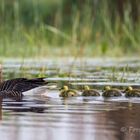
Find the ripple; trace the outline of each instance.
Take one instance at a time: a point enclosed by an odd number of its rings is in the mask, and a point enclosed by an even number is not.
[[[123,96],[121,97],[105,98],[101,96],[99,97],[75,97],[64,99],[59,97],[59,91],[55,89],[52,90],[48,89],[44,93],[38,92],[40,91],[24,93],[25,95],[22,101],[18,102],[8,99],[3,100],[0,110],[0,135],[5,140],[13,140],[17,139],[22,140],[44,140],[49,139],[53,140],[57,139],[66,140],[75,140],[79,139],[83,140],[90,139],[95,139],[99,140],[102,139],[106,140],[131,139],[135,140],[139,139],[140,134],[133,131],[133,136],[129,130],[130,128],[134,130],[139,128],[140,120],[139,122],[140,110],[140,98],[127,98]],[[81,86],[86,85],[99,89],[99,92],[106,85],[110,85],[119,88],[124,88],[129,85],[139,88],[140,86],[139,79],[140,64],[139,59],[122,59],[118,60],[112,59],[83,59],[74,61],[75,59],[60,59],[56,60],[25,60],[24,62],[20,60],[7,60],[3,62],[4,66],[4,78],[23,76],[24,77],[35,77],[42,72],[42,68],[44,68],[43,74],[47,75],[46,80],[52,82],[54,81],[61,85],[63,82],[69,83],[72,87],[77,89],[81,94]],[[125,128],[125,132],[121,132],[122,128]]]

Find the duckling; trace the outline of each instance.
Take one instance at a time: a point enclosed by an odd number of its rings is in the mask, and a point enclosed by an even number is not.
[[[115,88],[111,88],[110,86],[106,86],[104,89],[104,93],[103,91],[102,96],[107,97],[113,97],[122,96],[122,92],[120,90]]]
[[[78,94],[76,90],[70,89],[69,90],[68,86],[63,86],[63,87],[60,92],[59,96],[62,97],[74,97],[78,96]]]
[[[130,86],[128,87],[124,90],[124,92],[126,97],[140,97],[140,89],[134,89]]]
[[[82,92],[82,96],[100,96],[100,94],[97,90],[93,89],[90,89],[89,86],[84,86],[84,91]]]

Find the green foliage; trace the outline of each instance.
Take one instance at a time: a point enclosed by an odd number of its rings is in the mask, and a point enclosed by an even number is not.
[[[12,1],[6,0],[1,0],[0,3],[0,56],[21,57],[39,56],[43,57],[50,56],[75,55],[75,54],[91,56],[96,55],[122,56],[125,54],[132,54],[139,51],[140,37],[140,21],[137,17],[138,11],[133,12],[133,8],[137,9],[138,1],[134,0],[133,2],[129,1],[125,3],[120,3],[119,8],[124,4],[125,4],[125,8],[121,14],[118,8],[117,1],[113,1],[109,0],[108,1],[100,0],[100,2],[93,0],[94,1],[88,0],[70,0],[50,0],[16,0]],[[134,15],[130,16],[132,12]]]

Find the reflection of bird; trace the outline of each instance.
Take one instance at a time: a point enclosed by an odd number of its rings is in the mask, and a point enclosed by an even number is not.
[[[84,91],[82,92],[82,96],[100,96],[100,94],[97,90],[93,89],[90,89],[89,86],[84,86]]]
[[[69,90],[68,86],[63,86],[63,87],[60,92],[59,96],[62,97],[71,97],[78,96],[78,94],[76,90],[70,89]]]
[[[0,97],[3,98],[22,98],[23,96],[23,94],[22,93],[29,90],[37,87],[42,86],[48,83],[49,82],[47,82],[42,78],[31,79],[21,78],[15,78],[17,79],[13,79],[5,81],[0,84]]]
[[[124,90],[124,92],[126,97],[140,97],[140,89],[134,89],[130,86],[128,87]]]
[[[122,94],[120,90],[115,88],[111,88],[110,86],[106,86],[104,89],[104,93],[103,91],[102,96],[106,97],[110,97],[121,96]]]

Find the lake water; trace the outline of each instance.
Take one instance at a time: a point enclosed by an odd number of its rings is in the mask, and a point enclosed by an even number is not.
[[[101,140],[138,140],[140,137],[140,99],[136,98],[116,97],[112,98],[94,97],[73,97],[65,99],[59,97],[59,91],[57,88],[51,89],[45,87],[45,92],[39,91],[35,89],[26,93],[22,101],[20,102],[8,99],[1,100],[0,113],[0,135],[2,140],[48,140],[46,139],[53,140]],[[140,63],[139,59],[107,59],[69,59],[36,60],[7,60],[3,61],[3,75],[5,79],[20,77],[25,77],[32,78],[40,76],[45,76],[47,81],[53,82],[57,82],[59,87],[66,83],[68,83],[73,88],[77,89],[80,93],[83,85],[88,85],[99,90],[101,92],[105,85],[110,85],[122,89],[129,85],[139,88],[140,86]]]

